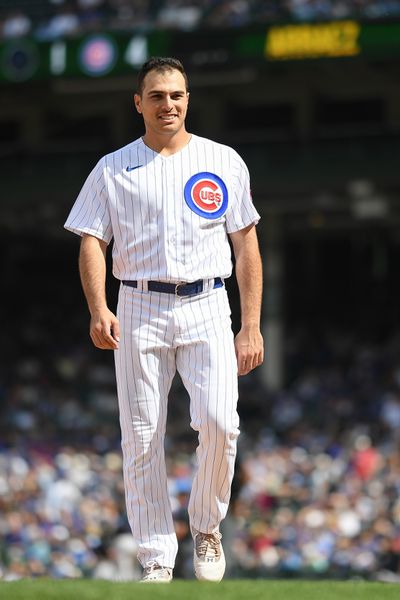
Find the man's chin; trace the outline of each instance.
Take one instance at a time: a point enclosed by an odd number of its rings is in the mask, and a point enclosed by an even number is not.
[[[167,124],[162,126],[159,130],[160,134],[165,135],[174,135],[179,132],[182,128],[184,124],[178,124],[180,125],[174,124]]]

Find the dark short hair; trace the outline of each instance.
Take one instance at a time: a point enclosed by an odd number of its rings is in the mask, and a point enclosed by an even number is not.
[[[144,86],[144,80],[146,76],[150,71],[154,70],[162,73],[167,71],[178,70],[183,76],[185,81],[186,91],[188,91],[188,79],[182,63],[178,59],[170,57],[152,57],[142,65],[137,77],[137,93],[141,96]]]

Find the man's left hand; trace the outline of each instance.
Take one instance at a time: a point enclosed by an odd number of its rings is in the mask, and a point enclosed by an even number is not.
[[[264,358],[263,339],[260,330],[258,326],[251,326],[247,327],[242,327],[241,329],[235,338],[235,346],[238,368],[238,375],[241,376],[247,374],[262,363]]]

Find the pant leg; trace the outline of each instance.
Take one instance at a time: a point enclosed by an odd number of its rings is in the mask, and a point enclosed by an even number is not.
[[[138,544],[138,559],[143,566],[153,560],[166,567],[173,567],[177,551],[177,541],[174,528],[168,491],[164,449],[164,442],[167,412],[167,397],[175,371],[175,350],[170,346],[171,337],[168,301],[159,294],[138,291],[122,286],[120,292],[117,312],[121,328],[120,348],[115,352],[116,375],[119,404],[125,492],[128,518],[134,538]]]
[[[191,402],[191,427],[199,432],[199,442],[197,450],[198,469],[194,478],[188,509],[191,527],[201,532],[213,532],[218,528],[228,509],[235,462],[239,420],[237,412],[238,389],[237,382],[237,365],[231,328],[230,309],[225,289],[221,288],[204,295],[191,299],[183,305],[181,330],[188,332],[186,336],[182,333],[180,344],[177,351],[177,368],[189,393]]]

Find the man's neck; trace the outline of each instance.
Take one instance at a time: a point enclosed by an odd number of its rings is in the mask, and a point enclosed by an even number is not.
[[[169,156],[178,152],[187,145],[192,137],[190,133],[185,130],[181,130],[172,136],[153,136],[151,132],[146,131],[146,132],[142,139],[145,144],[154,151],[164,156]]]

